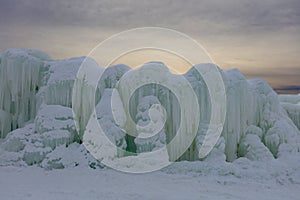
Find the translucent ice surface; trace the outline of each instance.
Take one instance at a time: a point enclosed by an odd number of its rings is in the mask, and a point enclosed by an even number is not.
[[[189,134],[195,130],[197,134],[183,155],[174,160],[199,160],[199,152],[209,126],[209,122],[212,116],[211,110],[212,106],[211,95],[203,78],[195,69],[204,66],[200,64],[190,69],[187,73],[180,77],[171,73],[163,63],[157,62],[151,62],[144,65],[141,69],[152,72],[159,71],[158,77],[162,76],[166,77],[164,81],[180,91],[184,95],[183,102],[187,108],[181,111],[180,99],[170,88],[157,84],[149,84],[136,89],[134,93],[129,94],[129,90],[135,88],[131,80],[120,80],[123,76],[132,70],[127,65],[118,65],[107,68],[103,73],[97,88],[90,87],[89,83],[83,80],[75,82],[78,70],[85,57],[62,60],[52,60],[45,54],[38,51],[23,49],[10,49],[0,53],[0,135],[1,139],[0,144],[1,165],[36,165],[47,168],[62,168],[75,165],[67,156],[77,157],[69,150],[73,149],[76,154],[80,154],[82,159],[78,162],[101,166],[91,158],[86,155],[82,145],[75,143],[81,143],[89,118],[95,109],[98,121],[105,131],[108,138],[116,147],[135,153],[140,153],[152,151],[162,148],[174,138],[182,120],[188,124],[182,127],[183,135],[172,148],[168,148],[168,154],[171,160],[176,157],[181,143],[185,143]],[[209,155],[204,160],[225,159],[232,162],[240,157],[258,161],[271,160],[284,155],[288,152],[299,152],[300,102],[300,95],[277,95],[267,83],[260,79],[254,79],[248,80],[236,69],[225,71],[219,70],[226,86],[226,118],[221,137]],[[195,103],[185,90],[181,90],[181,78],[187,81],[197,98],[199,111],[191,104]],[[194,124],[195,118],[199,118],[199,124]],[[148,78],[144,75],[140,82]],[[121,153],[115,156],[126,156]],[[129,123],[130,128],[126,127]]]

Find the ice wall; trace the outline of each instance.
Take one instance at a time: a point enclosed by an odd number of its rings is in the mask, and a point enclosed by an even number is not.
[[[222,133],[226,141],[226,154],[227,160],[232,161],[239,156],[239,146],[249,139],[249,127],[256,127],[262,130],[262,132],[258,131],[251,131],[252,134],[256,132],[256,134],[260,140],[267,148],[261,148],[261,150],[270,151],[275,158],[278,152],[279,146],[284,143],[293,143],[293,140],[300,135],[297,129],[283,110],[279,103],[279,100],[276,93],[272,89],[266,82],[260,79],[256,79],[246,80],[244,76],[237,70],[230,70],[225,72],[225,80],[227,91],[227,96],[228,100],[226,122]],[[286,129],[286,133],[282,134],[284,129]],[[250,148],[255,148],[254,146]]]
[[[39,51],[20,49],[10,49],[1,53],[0,64],[0,110],[1,114],[0,121],[0,136],[1,138],[5,137],[8,132],[22,126],[27,122],[34,119],[36,112],[36,99],[35,95],[42,86],[46,84],[44,81],[43,76],[47,68],[44,64],[44,61],[50,60],[49,56]]]
[[[136,151],[137,153],[154,151],[166,145],[166,133],[164,128],[164,124],[166,119],[164,119],[165,113],[163,109],[159,106],[160,102],[156,96],[146,96],[141,99],[137,107],[137,112],[135,118],[137,125],[137,129],[139,133],[139,137],[135,137],[134,141],[137,147]],[[151,119],[149,118],[151,114]]]
[[[40,165],[47,155],[53,151],[59,146],[67,146],[75,141],[80,141],[77,132],[74,121],[71,107],[73,86],[79,67],[84,59],[84,57],[65,60],[55,61],[51,60],[47,55],[41,52],[27,49],[12,49],[1,53],[0,72],[0,130],[1,136],[5,138],[0,145],[1,165],[6,165],[10,163],[14,165],[21,165],[25,164],[29,165],[36,164]]]
[[[176,96],[168,88],[155,84],[148,84],[136,90],[129,102],[128,109],[131,117],[139,126],[140,133],[151,134],[152,128],[149,123],[149,111],[151,107],[161,111],[161,107],[154,107],[158,104],[162,104],[167,116],[166,123],[157,135],[146,140],[142,138],[134,137],[126,130],[122,129],[122,124],[114,120],[109,109],[112,88],[122,88],[119,94],[121,99],[131,85],[130,79],[123,85],[118,82],[121,78],[130,68],[124,65],[112,66],[105,70],[97,88],[91,88],[85,79],[75,82],[77,72],[85,57],[54,61],[46,55],[38,51],[19,49],[13,49],[0,53],[0,136],[6,139],[0,144],[1,162],[12,163],[17,160],[19,164],[38,164],[42,166],[62,167],[55,159],[61,155],[55,151],[57,147],[63,149],[75,141],[79,143],[93,108],[96,104],[97,117],[99,122],[106,128],[109,139],[119,147],[134,152],[144,152],[159,148],[173,139],[178,128],[181,119],[180,104]],[[246,157],[251,160],[273,159],[282,154],[281,150],[289,146],[289,151],[298,151],[299,131],[296,126],[300,126],[299,96],[278,96],[265,81],[258,79],[247,80],[238,70],[220,71],[225,82],[227,97],[227,107],[226,120],[221,137],[208,158],[218,155],[232,161],[239,157]],[[192,68],[183,76],[191,85],[197,97],[201,114],[197,135],[192,144],[178,160],[197,160],[199,150],[206,132],[211,114],[211,108],[210,95],[205,82],[196,69]],[[166,69],[163,73],[167,75],[167,81],[174,87],[178,86],[177,78]],[[153,62],[143,67],[164,67],[163,63]],[[191,106],[184,115],[192,117],[196,114]],[[176,149],[169,149],[169,154],[172,158],[176,153]],[[74,105],[75,119],[73,119],[72,108]],[[153,114],[160,121],[162,116]],[[185,127],[187,131],[191,131],[189,127]],[[74,90],[79,92],[74,96]],[[119,106],[124,106],[122,101]]]
[[[80,66],[84,59],[84,57],[74,58],[64,60],[47,62],[46,64],[50,67],[47,76],[49,77],[46,86],[43,91],[39,95],[43,97],[43,102],[47,104],[60,105],[64,106],[71,107],[72,99],[72,90],[74,82],[75,81],[77,72]]]
[[[124,130],[120,129],[115,120],[111,109],[111,103],[112,93],[113,89],[107,88],[102,92],[102,96],[100,101],[96,106],[96,111],[97,119],[103,130],[106,134],[106,135],[114,145],[115,145],[119,148],[125,150],[127,146],[126,139],[125,141],[126,133]],[[117,106],[121,108],[122,105]]]
[[[253,152],[257,152],[265,151],[264,155],[270,155],[277,156],[279,146],[283,143],[293,143],[293,138],[297,137],[299,133],[294,125],[285,113],[279,103],[277,95],[265,81],[258,79],[247,80],[237,69],[225,71],[220,71],[222,75],[226,88],[227,101],[226,120],[223,128],[222,135],[225,139],[225,154],[228,161],[232,161],[241,156],[248,156],[252,159],[261,159],[259,156],[255,157]],[[196,145],[201,145],[206,130],[206,124],[210,116],[210,104],[208,91],[203,79],[196,70],[192,68],[185,76],[191,83],[198,97],[201,110],[201,119],[198,132],[198,137],[196,141]],[[284,126],[287,130],[284,138],[282,133]],[[257,141],[255,146],[252,141]],[[247,149],[252,152],[246,152]],[[254,138],[252,135],[256,135]]]
[[[194,92],[189,93],[189,88],[187,88],[188,82],[185,78],[178,75],[172,74],[164,64],[160,62],[151,62],[144,65],[136,71],[138,78],[134,75],[132,78],[137,82],[135,82],[130,78],[121,79],[118,85],[117,90],[119,91],[121,99],[124,101],[124,97],[128,97],[129,91],[133,90],[134,92],[129,101],[129,106],[125,101],[124,104],[124,110],[129,112],[131,116],[127,116],[127,119],[129,118],[133,119],[140,114],[136,107],[148,96],[155,96],[164,109],[166,110],[167,120],[164,127],[166,135],[166,140],[169,145],[171,141],[175,141],[173,145],[168,146],[168,153],[171,161],[173,161],[178,159],[178,152],[182,149],[188,141],[188,136],[197,131],[198,124],[194,124],[195,120],[198,116],[190,115],[198,109],[198,107],[196,107],[193,96],[189,96]],[[194,143],[179,159],[180,160],[194,160],[197,156],[197,150]],[[149,75],[155,73],[155,77],[161,77],[163,85],[154,83],[144,84],[135,90],[136,84],[142,83]],[[136,135],[136,127],[131,125],[131,120],[126,120],[128,133],[133,131],[132,135]],[[185,131],[186,138],[181,138],[176,140],[175,136],[181,130]],[[148,144],[148,146],[143,148],[148,150],[156,146],[155,142],[158,140],[153,140],[154,144]],[[175,94],[170,88],[174,88],[176,87],[180,89],[179,94]],[[141,140],[137,139],[138,145],[139,147],[141,144]],[[178,98],[184,98],[180,103]],[[150,100],[147,104],[153,104]],[[184,105],[188,105],[183,110]],[[185,85],[183,80],[185,80],[186,85]]]

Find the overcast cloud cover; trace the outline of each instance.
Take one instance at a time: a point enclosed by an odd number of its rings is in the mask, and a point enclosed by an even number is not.
[[[69,0],[53,0],[49,1],[37,0],[0,0],[0,50],[16,47],[34,48],[45,51],[55,58],[65,58],[85,55],[97,44],[112,34],[131,28],[147,26],[157,26],[171,28],[186,33],[200,42],[208,51],[221,68],[238,68],[250,77],[258,76],[265,79],[274,87],[300,86],[300,62],[300,0],[251,0],[247,1],[231,0],[212,0],[208,1],[198,0],[189,0],[185,1],[177,0],[135,0],[93,0],[89,1]]]

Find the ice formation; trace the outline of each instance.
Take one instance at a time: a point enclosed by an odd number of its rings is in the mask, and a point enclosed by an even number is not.
[[[84,56],[79,58],[74,58],[66,60],[55,61],[45,62],[46,66],[48,66],[47,77],[47,86],[40,91],[39,96],[44,100],[40,100],[47,104],[56,105],[60,105],[68,107],[71,107],[72,99],[72,90],[75,78],[76,78],[76,74],[80,66],[80,64],[84,60]]]
[[[153,84],[147,85],[138,89],[132,97],[128,109],[140,132],[149,136],[154,131],[149,119],[154,118],[157,124],[165,119],[160,113],[166,112],[167,119],[156,135],[146,139],[142,137],[133,137],[128,131],[121,128],[126,122],[120,114],[116,119],[110,106],[113,88],[124,87],[129,87],[129,85],[120,86],[119,80],[130,68],[124,65],[113,66],[106,69],[96,89],[89,88],[84,81],[78,82],[74,85],[77,72],[84,58],[76,58],[54,61],[42,52],[23,49],[11,49],[0,53],[0,137],[0,165],[31,165],[35,164],[47,168],[60,168],[79,165],[81,161],[76,161],[74,154],[79,154],[86,160],[86,164],[94,167],[101,165],[92,158],[80,143],[89,116],[94,105],[96,105],[97,118],[99,122],[106,130],[108,138],[119,148],[138,153],[160,148],[172,139],[177,130],[181,117],[180,106],[177,98],[168,88]],[[220,70],[226,86],[227,102],[226,121],[220,139],[206,159],[218,158],[233,161],[239,157],[245,157],[251,160],[263,160],[272,159],[282,156],[287,152],[300,152],[300,129],[300,95],[291,96],[277,95],[265,81],[258,79],[248,80],[236,69],[225,71]],[[189,148],[178,160],[197,160],[199,148],[202,143],[211,115],[210,111],[211,107],[210,97],[205,81],[193,67],[184,76],[191,85],[197,96],[201,115],[197,135]],[[89,97],[85,104],[75,106],[75,120],[72,111],[72,99],[73,85],[78,90],[82,91],[81,96],[75,96],[75,103],[81,102],[82,98]],[[153,67],[164,67],[162,63],[153,62],[146,65]],[[119,93],[120,101],[116,103],[122,108],[122,98],[124,94]],[[197,115],[191,108],[188,112],[192,115]],[[176,85],[176,77],[172,84]],[[96,90],[96,99],[93,95]]]
[[[36,94],[45,83],[44,78],[44,74],[46,70],[45,61],[50,59],[47,55],[39,51],[18,49],[10,49],[1,53],[0,64],[1,62],[0,75],[0,110],[1,114],[0,123],[0,134],[2,138],[5,137],[8,132],[17,128],[24,126],[26,122],[33,120],[36,114]]]
[[[300,94],[296,95],[279,95],[279,99],[283,108],[285,109],[289,116],[293,121],[300,131]]]
[[[164,124],[166,120],[164,117],[165,111],[159,106],[160,102],[155,96],[144,96],[141,100],[137,107],[136,121],[138,126],[137,127],[139,134],[134,140],[137,147],[137,153],[151,151],[158,149],[166,145],[166,135],[164,127]],[[151,120],[150,118],[151,115]]]

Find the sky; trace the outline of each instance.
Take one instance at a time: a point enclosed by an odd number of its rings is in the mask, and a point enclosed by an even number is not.
[[[97,44],[112,35],[130,28],[155,26],[173,29],[184,33],[195,39],[206,49],[217,65],[224,69],[238,68],[248,78],[259,77],[265,80],[280,93],[300,93],[300,0],[188,0],[184,1],[180,0],[92,0],[88,1],[72,0],[0,0],[0,51],[9,48],[25,48],[38,49],[47,53],[54,59],[60,59],[87,55]]]

